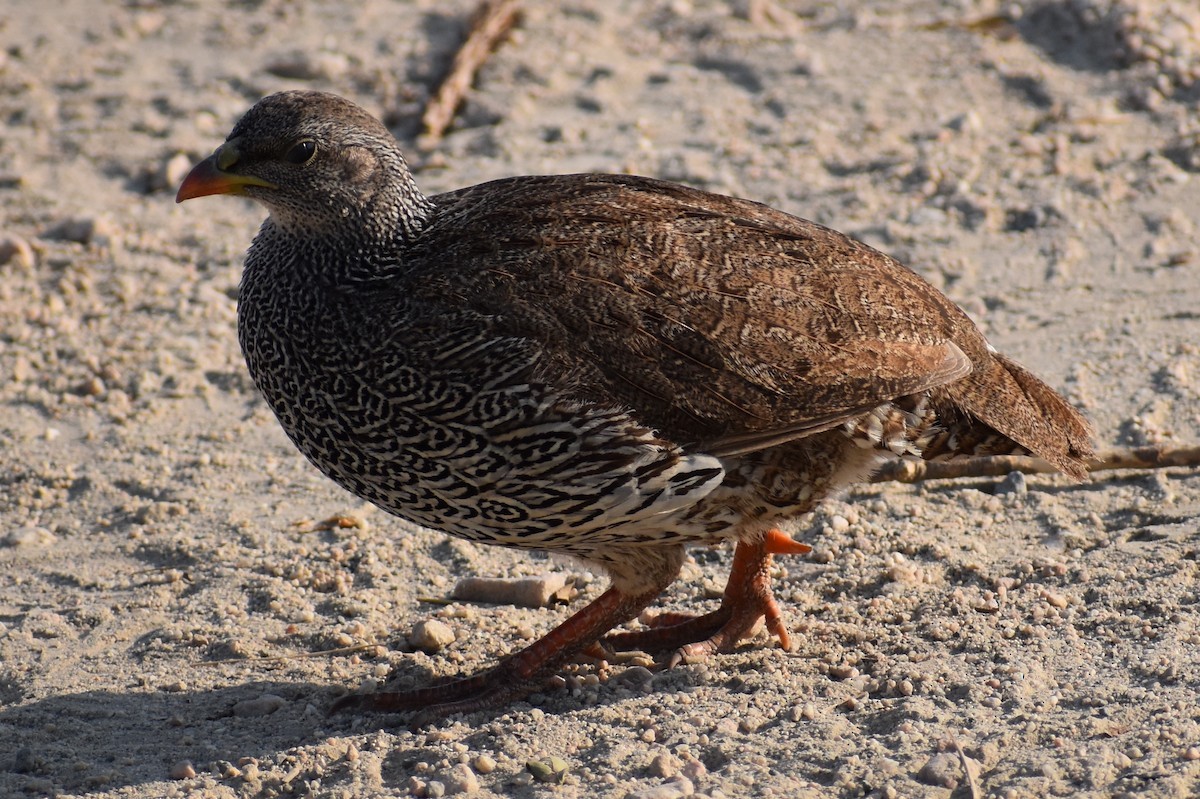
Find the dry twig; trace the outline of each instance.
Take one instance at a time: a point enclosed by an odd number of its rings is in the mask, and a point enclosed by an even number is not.
[[[954,739],[955,748],[960,760],[960,763],[965,775],[970,793],[971,799],[979,799],[982,795],[977,779],[977,773],[979,769],[979,762],[967,756],[958,740]]]
[[[986,477],[1003,476],[1015,471],[1028,474],[1053,473],[1058,470],[1042,459],[1024,456],[991,456],[948,461],[897,460],[885,465],[873,479],[873,483],[892,481],[910,483],[934,479],[945,479],[963,477]],[[1200,444],[1175,448],[1143,447],[1128,449],[1113,449],[1101,452],[1088,463],[1088,472],[1095,472],[1123,469],[1153,469],[1200,466]]]
[[[473,15],[468,35],[456,55],[451,69],[426,107],[422,116],[424,132],[420,142],[421,147],[431,147],[439,141],[453,120],[456,111],[469,90],[475,74],[503,38],[516,23],[519,13],[519,0],[484,0]]]

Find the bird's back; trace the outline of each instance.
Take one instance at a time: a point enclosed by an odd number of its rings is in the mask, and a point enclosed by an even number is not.
[[[565,175],[506,179],[434,197],[435,219],[408,255],[415,290],[434,301],[458,303],[493,318],[498,332],[539,341],[538,378],[577,398],[625,405],[666,438],[714,453],[773,446],[845,423],[893,399],[927,391],[943,422],[964,428],[959,442],[982,441],[996,432],[1078,478],[1090,449],[1087,424],[1070,405],[1028,371],[994,351],[967,316],[935,288],[895,260],[837,232],[758,204],[644,178],[609,175]]]

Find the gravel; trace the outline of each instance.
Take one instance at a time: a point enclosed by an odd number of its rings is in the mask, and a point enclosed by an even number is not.
[[[789,530],[815,553],[779,560],[774,580],[795,649],[785,653],[763,635],[731,654],[664,672],[640,658],[573,664],[531,700],[412,732],[401,718],[326,714],[337,695],[393,677],[407,686],[483,668],[565,618],[571,608],[443,601],[461,579],[571,577],[582,601],[597,597],[605,583],[547,558],[465,544],[376,513],[370,523],[316,524],[313,519],[359,519],[359,503],[329,483],[295,452],[249,384],[235,338],[235,304],[242,257],[263,212],[233,199],[174,205],[175,183],[263,92],[303,86],[341,92],[384,116],[405,145],[420,184],[431,193],[512,174],[598,170],[666,176],[768,203],[848,232],[908,262],[974,315],[996,347],[1030,366],[1089,414],[1100,446],[1183,445],[1200,441],[1198,228],[1197,11],[1190,0],[1032,0],[1002,5],[974,0],[835,3],[527,0],[522,23],[482,68],[456,121],[435,152],[415,148],[420,109],[451,61],[474,2],[241,3],[215,10],[202,3],[12,3],[0,32],[0,205],[0,742],[0,796],[480,796],[915,797],[968,791],[962,762],[975,763],[981,796],[1186,796],[1200,794],[1200,537],[1200,475],[1193,469],[1099,475],[1081,487],[1049,475],[862,487]],[[731,555],[697,549],[659,604],[669,612],[715,608]],[[554,783],[535,782],[528,762],[547,764]]]

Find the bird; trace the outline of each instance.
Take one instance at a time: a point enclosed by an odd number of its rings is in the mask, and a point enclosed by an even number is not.
[[[179,187],[176,202],[212,195],[241,195],[269,212],[247,252],[238,295],[238,339],[253,382],[298,450],[333,482],[397,517],[468,541],[566,555],[608,574],[608,589],[538,640],[480,672],[413,689],[345,695],[334,710],[413,712],[421,723],[504,706],[529,696],[569,661],[599,647],[670,652],[669,666],[731,651],[764,625],[787,648],[791,639],[769,581],[773,556],[810,550],[780,529],[896,458],[942,459],[993,454],[1033,454],[1080,481],[1092,452],[1090,423],[1050,386],[993,347],[965,312],[915,272],[882,252],[822,225],[756,203],[647,177],[597,173],[508,177],[431,196],[421,193],[396,139],[375,116],[343,97],[318,91],[283,91],[257,101],[210,156],[196,163]],[[641,614],[678,577],[687,546],[734,544],[730,574],[719,608],[700,614],[661,613],[639,629],[615,631]]]

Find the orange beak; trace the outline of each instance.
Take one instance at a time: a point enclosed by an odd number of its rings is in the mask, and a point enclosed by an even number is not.
[[[199,197],[222,194],[242,194],[247,186],[256,186],[268,188],[277,188],[274,184],[254,176],[236,173],[228,171],[236,165],[240,157],[235,138],[220,146],[212,155],[196,164],[185,178],[179,188],[176,198],[177,203]]]

